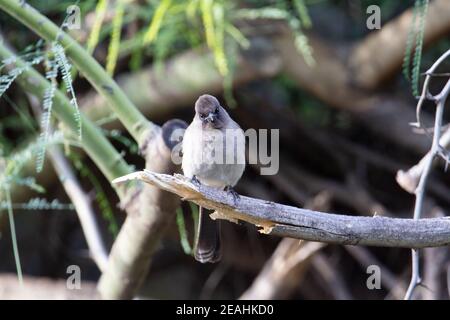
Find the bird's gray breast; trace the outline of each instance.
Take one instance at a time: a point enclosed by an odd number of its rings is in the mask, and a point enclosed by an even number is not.
[[[218,187],[222,188],[228,185],[234,186],[242,175],[245,165],[245,139],[244,141],[240,128],[238,133],[230,131],[228,133],[217,130],[203,130],[202,135],[201,142],[189,147],[192,147],[198,150],[194,153],[201,156],[193,164],[193,172],[200,181],[206,185]],[[236,137],[229,136],[227,140],[227,133]],[[238,147],[239,143],[243,143],[241,148]]]

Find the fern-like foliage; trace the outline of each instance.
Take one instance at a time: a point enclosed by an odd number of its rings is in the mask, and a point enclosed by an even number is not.
[[[106,136],[111,138],[117,141],[123,145],[128,148],[129,152],[132,154],[137,154],[139,149],[137,143],[133,140],[132,140],[125,136],[119,130],[113,129],[115,130],[109,130],[103,129],[102,131],[105,135]]]
[[[31,60],[23,60],[27,63],[22,67],[18,67],[16,66],[12,69],[6,74],[0,76],[0,97],[6,92],[14,81],[25,71],[30,67],[37,64],[42,63],[43,59],[42,55],[32,55],[28,55],[24,57],[31,56]],[[2,60],[0,66],[0,70],[1,70],[15,63],[17,57],[14,56],[10,58]]]
[[[417,37],[416,38],[416,47],[413,60],[412,79],[412,86],[414,96],[419,96],[419,82],[420,70],[422,54],[424,33],[425,31],[425,23],[427,10],[428,8],[429,0],[422,0],[422,3],[420,5],[419,28]]]
[[[293,15],[286,9],[282,7],[281,8],[269,7],[259,8],[243,9],[237,10],[236,16],[240,18],[252,20],[260,19],[264,19],[283,20],[287,21],[292,30],[294,34],[295,40],[295,44],[297,49],[302,55],[307,65],[311,67],[315,65],[315,61],[313,55],[313,50],[309,44],[308,40],[301,27],[301,23],[299,19]]]
[[[285,20],[293,30],[296,47],[310,67],[314,65],[313,53],[303,29],[311,27],[312,23],[307,9],[305,0],[282,1],[275,3],[268,1],[262,1],[255,7],[239,8],[235,1],[215,0],[165,0],[150,2],[148,6],[131,3],[126,7],[127,15],[133,15],[133,9],[138,11],[136,18],[143,18],[147,26],[134,34],[132,38],[123,40],[120,44],[120,29],[127,21],[121,21],[122,9],[118,0],[115,19],[112,23],[111,40],[107,60],[107,70],[112,71],[115,66],[117,47],[120,56],[127,54],[133,54],[129,66],[134,70],[140,67],[144,55],[150,52],[157,67],[170,54],[190,46],[197,47],[204,41],[213,55],[214,63],[217,69],[226,82],[232,72],[229,52],[228,47],[235,43],[244,49],[249,49],[250,43],[244,34],[235,26],[238,20],[247,19],[278,19]],[[148,22],[146,15],[151,17]],[[105,26],[105,30],[110,26]]]
[[[206,43],[213,53],[216,66],[220,73],[225,77],[228,73],[228,65],[224,50],[224,29],[225,31],[224,6],[222,3],[211,0],[201,0],[200,10],[204,28],[205,31]]]
[[[0,185],[4,183],[14,183],[20,176],[21,171],[25,168],[28,163],[31,162],[42,149],[44,143],[48,147],[52,145],[62,144],[64,140],[62,133],[57,131],[48,136],[44,142],[40,137],[34,142],[30,143],[23,149],[19,151],[7,156],[4,158],[5,164],[5,169],[0,174]]]
[[[48,138],[51,133],[51,129],[50,124],[53,101],[54,95],[57,89],[57,80],[56,80],[58,73],[58,63],[54,57],[54,59],[48,59],[46,77],[50,81],[50,85],[45,91],[43,99],[43,112],[41,118],[41,132],[40,136],[41,144],[41,148],[37,154],[36,163],[36,172],[41,172],[42,171],[45,159],[45,154]]]
[[[407,38],[406,46],[402,69],[403,69],[403,73],[406,79],[411,81],[413,96],[419,96],[419,82],[423,43],[427,10],[428,8],[429,0],[415,0],[410,31]],[[412,69],[410,69],[411,65],[411,56],[412,58]],[[414,44],[414,50],[412,49]]]
[[[17,210],[32,210],[37,212],[44,210],[75,210],[74,205],[70,203],[64,204],[66,203],[61,203],[58,199],[54,199],[50,201],[46,199],[42,198],[31,198],[28,202],[24,203],[12,203],[11,205],[12,209]],[[5,201],[0,201],[0,210],[8,209],[8,203]]]
[[[6,75],[4,75],[0,76],[0,97],[4,94],[14,81],[24,70],[24,68],[16,68],[12,70]]]
[[[40,185],[36,183],[36,181],[34,177],[28,177],[24,178],[18,178],[14,180],[14,183],[20,186],[25,186],[39,193],[43,193],[45,192],[45,188]]]
[[[87,51],[92,54],[96,47],[98,43],[99,39],[100,32],[105,16],[108,7],[109,1],[107,0],[100,0],[97,5],[95,11],[95,20],[93,26],[91,30],[87,44]]]
[[[115,11],[115,15],[112,24],[112,28],[107,58],[106,67],[107,72],[112,76],[114,72],[119,54],[120,41],[121,37],[121,32],[125,7],[127,0],[118,0],[116,6]]]
[[[64,49],[60,44],[55,41],[51,44],[49,52],[41,52],[42,42],[40,41],[36,44],[28,47],[20,57],[26,61],[24,65],[19,67],[14,65],[18,56],[13,56],[1,62],[0,66],[0,70],[7,69],[11,69],[8,73],[0,77],[0,98],[16,79],[24,72],[33,66],[45,61],[47,70],[46,77],[49,81],[51,85],[45,90],[43,98],[43,112],[41,120],[40,148],[37,152],[36,163],[36,167],[37,173],[41,171],[44,165],[45,153],[48,139],[51,134],[50,122],[52,113],[53,99],[58,86],[57,79],[58,74],[61,73],[66,90],[71,96],[70,102],[74,108],[74,118],[78,127],[78,137],[80,141],[82,136],[81,119],[80,112],[72,83],[71,70],[72,67],[65,54]]]
[[[144,41],[144,45],[147,45],[153,42],[157,37],[163,21],[164,17],[166,13],[170,7],[172,2],[172,0],[162,0],[157,7],[153,17],[147,31],[144,36],[143,41]]]
[[[86,166],[78,155],[74,153],[70,153],[69,158],[80,173],[83,178],[87,178],[92,185],[95,191],[95,198],[97,202],[103,217],[108,223],[108,229],[113,236],[117,236],[119,229],[118,224],[115,218],[111,205],[105,192],[100,182],[94,173]]]
[[[403,58],[402,71],[404,76],[409,82],[411,79],[410,74],[411,54],[412,56],[413,45],[415,37],[415,29],[417,17],[417,13],[420,3],[421,0],[415,0],[415,2],[413,10],[410,30],[407,37],[404,59]]]
[[[303,27],[306,28],[311,28],[312,26],[312,22],[310,17],[304,0],[293,0],[294,6],[297,11],[298,15]]]
[[[81,116],[74,89],[72,84],[72,80],[71,71],[72,66],[69,62],[65,54],[64,49],[59,43],[54,43],[52,46],[52,51],[55,56],[59,69],[62,75],[66,90],[70,95],[70,102],[74,109],[74,118],[77,124],[78,130],[78,137],[81,142],[82,136]]]

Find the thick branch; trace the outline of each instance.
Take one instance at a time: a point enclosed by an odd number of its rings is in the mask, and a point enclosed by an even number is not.
[[[98,288],[103,299],[131,299],[136,294],[147,274],[153,254],[170,221],[174,216],[179,200],[174,195],[149,185],[145,185],[141,192],[127,203],[123,203],[127,210],[128,215],[111,250],[108,264],[99,281]],[[184,121],[172,120],[165,123],[155,136],[152,135],[142,148],[146,161],[146,168],[163,173],[173,173],[177,168],[172,161],[171,152],[176,143],[170,140],[174,131],[181,128],[185,129],[187,125]]]
[[[233,197],[225,192],[220,191],[204,186],[197,186],[181,175],[170,176],[145,170],[133,173],[114,180],[113,184],[133,180],[140,180],[176,194],[185,199],[212,210],[217,210],[212,214],[212,218],[225,219],[235,222],[242,220],[256,225],[263,228],[259,231],[263,233],[314,241],[339,244],[366,245],[390,247],[415,248],[443,246],[450,244],[450,218],[443,218],[423,219],[419,220],[379,217],[358,217],[326,213],[293,207],[263,200],[241,196],[239,201],[235,204]]]

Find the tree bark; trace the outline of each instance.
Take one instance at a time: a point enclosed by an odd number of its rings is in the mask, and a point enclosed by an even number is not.
[[[350,245],[365,245],[386,247],[417,248],[445,246],[450,244],[450,217],[413,220],[415,219],[388,218],[379,216],[367,217],[332,214],[293,207],[272,202],[243,196],[237,201],[226,192],[213,189],[203,185],[197,186],[184,176],[178,174],[174,176],[163,174],[159,174],[146,170],[133,173],[114,180],[113,183],[120,183],[133,180],[140,180],[165,190],[179,195],[182,199],[191,201],[210,210],[217,210],[210,216],[214,219],[223,219],[235,222],[242,220],[253,224],[261,228],[261,233],[312,241]]]
[[[135,296],[147,274],[154,251],[172,218],[174,218],[175,211],[179,204],[179,199],[174,195],[150,185],[144,185],[140,193],[131,198],[128,202],[124,204],[128,215],[111,250],[107,268],[99,280],[98,289],[103,299],[130,299]],[[186,128],[186,122],[179,120],[170,120],[154,135],[150,135],[141,149],[145,156],[147,169],[163,173],[173,173],[178,169],[172,160],[171,155],[174,142],[169,140],[175,129]]]

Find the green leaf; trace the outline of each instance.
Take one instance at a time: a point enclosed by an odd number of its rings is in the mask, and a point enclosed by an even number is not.
[[[180,206],[176,211],[176,220],[180,237],[181,246],[182,246],[184,253],[188,255],[192,255],[192,248],[189,242],[187,234],[187,230],[185,224],[183,212]]]

